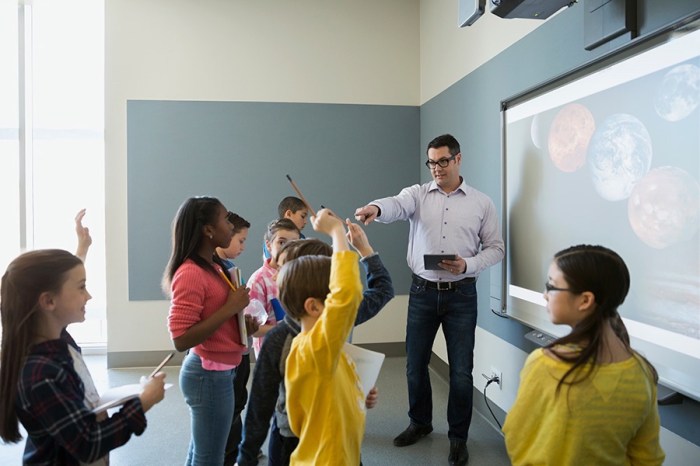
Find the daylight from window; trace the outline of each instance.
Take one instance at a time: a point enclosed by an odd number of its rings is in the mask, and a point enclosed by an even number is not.
[[[0,268],[4,271],[11,260],[24,249],[60,248],[75,252],[77,244],[74,221],[76,213],[83,208],[88,209],[83,224],[88,227],[93,241],[86,260],[87,285],[93,299],[88,302],[86,322],[70,326],[71,334],[84,346],[105,346],[106,340],[104,192],[104,3],[96,0],[34,0],[30,2],[0,2],[0,61],[0,152],[0,193],[6,201],[0,207],[5,222],[0,243]]]

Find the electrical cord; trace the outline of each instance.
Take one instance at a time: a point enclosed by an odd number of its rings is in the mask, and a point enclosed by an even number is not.
[[[495,421],[499,428],[499,429],[503,429],[500,423],[496,417],[489,404],[488,399],[486,395],[486,390],[490,384],[495,382],[498,383],[499,379],[499,377],[494,377],[486,379],[488,380],[485,386],[483,391],[485,403],[488,409]]]
[[[502,312],[499,312],[493,309],[491,309],[491,312],[500,318],[509,319],[509,317],[506,313]]]

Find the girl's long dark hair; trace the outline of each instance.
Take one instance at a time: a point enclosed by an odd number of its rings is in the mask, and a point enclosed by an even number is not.
[[[630,288],[630,276],[628,268],[621,257],[613,251],[602,246],[577,245],[558,252],[554,257],[554,261],[563,274],[572,293],[592,292],[595,297],[596,310],[573,328],[569,334],[554,341],[545,347],[559,358],[573,364],[559,381],[557,391],[565,384],[570,385],[581,382],[591,375],[594,370],[603,346],[603,332],[606,321],[610,322],[614,332],[629,352],[639,357],[647,366],[655,382],[658,382],[658,374],[651,363],[630,347],[630,339],[626,328],[618,312],[618,308],[624,301]],[[556,350],[558,345],[586,343],[579,352],[565,352]],[[583,366],[590,362],[588,370],[582,373]]]
[[[55,249],[30,251],[20,255],[11,262],[3,276],[0,285],[0,311],[2,322],[2,340],[0,368],[0,437],[3,441],[13,443],[21,441],[16,408],[18,382],[24,362],[34,341],[40,315],[39,298],[42,293],[47,292],[59,293],[67,278],[67,272],[82,264],[82,260],[68,251]]]
[[[216,272],[207,261],[197,254],[203,238],[203,226],[216,224],[218,211],[224,206],[217,198],[201,196],[189,198],[180,206],[173,221],[172,230],[172,251],[163,275],[162,286],[163,292],[169,297],[171,284],[175,273],[185,260],[190,259],[204,269],[216,274]],[[217,262],[228,276],[228,272],[221,259],[214,253],[211,258],[216,264]]]

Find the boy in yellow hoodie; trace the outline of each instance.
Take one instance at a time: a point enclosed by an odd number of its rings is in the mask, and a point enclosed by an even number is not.
[[[314,230],[328,234],[332,239],[334,252],[332,258],[317,256],[304,256],[285,263],[278,275],[279,295],[281,303],[289,315],[301,322],[301,333],[294,339],[286,364],[285,379],[288,415],[292,432],[301,439],[291,458],[291,465],[359,465],[361,444],[365,426],[365,400],[353,361],[343,350],[355,320],[358,307],[362,299],[362,291],[357,254],[349,249],[342,220],[324,208],[311,218]]]

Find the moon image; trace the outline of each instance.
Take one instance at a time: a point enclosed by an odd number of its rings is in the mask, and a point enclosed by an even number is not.
[[[657,249],[663,249],[680,242],[687,241],[695,235],[700,228],[700,183],[696,180],[686,171],[676,167],[665,166],[653,169],[636,184],[628,201],[628,219],[634,233],[647,245]]]
[[[700,104],[700,67],[692,64],[685,64],[674,67],[667,72],[657,90],[654,103],[654,107],[658,115],[667,121],[674,122],[684,119],[694,111]]]
[[[596,190],[602,198],[611,201],[616,201],[628,198],[637,182],[647,173],[650,167],[652,158],[652,147],[650,135],[642,122],[633,115],[620,113],[609,116],[592,136],[588,152],[588,162],[590,167],[592,180]]]
[[[563,172],[573,172],[579,169],[585,164],[587,150],[591,137],[595,130],[595,120],[589,109],[583,105],[576,103],[565,105],[556,115],[550,125],[548,140],[548,149],[550,158],[556,167]]]
[[[539,113],[533,117],[531,124],[531,139],[534,145],[538,149],[542,149],[546,146],[547,138],[547,134],[544,121],[542,115]]]

